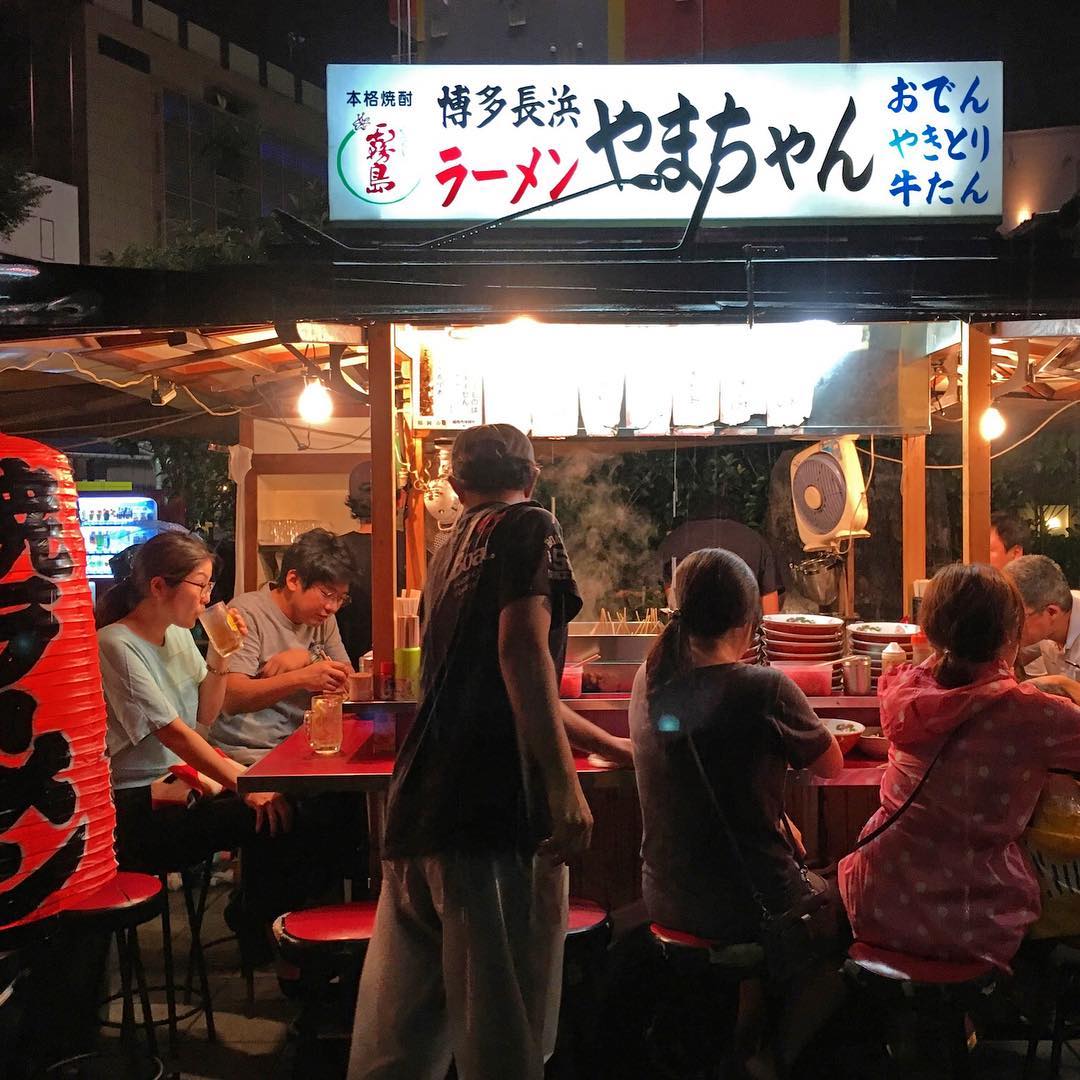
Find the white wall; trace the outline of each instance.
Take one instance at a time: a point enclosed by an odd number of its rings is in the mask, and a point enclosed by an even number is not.
[[[24,258],[42,261],[76,264],[80,261],[78,189],[74,186],[39,177],[50,189],[34,209],[30,218],[5,240],[0,237],[0,252]]]
[[[1054,211],[1080,190],[1080,127],[1059,127],[1005,133],[1005,162],[1003,180],[1003,231],[1009,231],[1035,214]]]
[[[309,428],[297,417],[284,417],[290,427],[295,434],[295,438],[281,423],[260,419],[254,421],[253,451],[257,454],[276,454],[289,453],[296,454],[297,472],[303,472],[303,451],[297,452],[296,438],[305,443],[310,442],[310,453],[336,453],[353,456],[358,459],[370,455],[370,420],[366,418],[342,418],[334,417],[325,425],[325,429]]]

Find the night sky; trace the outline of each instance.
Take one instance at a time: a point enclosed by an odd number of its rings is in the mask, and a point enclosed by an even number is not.
[[[325,85],[325,65],[331,62],[390,60],[397,46],[397,29],[390,24],[387,13],[392,0],[157,0],[161,5],[198,23],[290,70],[299,70],[304,78],[319,85]],[[303,43],[293,42],[296,64],[290,63],[290,33],[304,37]]]
[[[1006,129],[1017,129],[1080,123],[1080,49],[1080,4],[1072,0],[849,0],[853,60],[1005,59],[1006,63]],[[396,49],[397,32],[388,19],[388,12],[395,0],[160,0],[163,5],[191,18],[279,64],[298,69],[310,81],[324,85],[327,62],[389,60]],[[289,32],[305,37],[302,45],[294,45],[296,65],[290,63]],[[478,61],[497,62],[497,57],[476,57]]]

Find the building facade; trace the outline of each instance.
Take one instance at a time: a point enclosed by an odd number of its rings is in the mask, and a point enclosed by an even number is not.
[[[418,59],[427,62],[534,62],[583,63],[670,61],[694,62],[821,61],[845,59],[847,54],[847,0],[803,0],[798,5],[782,0],[760,0],[752,5],[740,0],[473,0],[416,0],[411,4]],[[400,0],[391,0],[391,20],[407,10]]]
[[[0,39],[10,62],[0,81],[7,146],[43,178],[76,188],[78,200],[64,202],[68,214],[76,213],[81,261],[98,262],[129,247],[160,243],[181,229],[252,229],[276,207],[297,212],[308,198],[318,199],[325,184],[325,95],[322,89],[148,0],[14,0],[0,8]]]

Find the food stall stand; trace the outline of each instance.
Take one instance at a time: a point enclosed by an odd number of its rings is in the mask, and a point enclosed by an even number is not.
[[[643,173],[625,159],[649,142],[667,90],[630,69],[544,68],[542,83],[565,74],[576,115],[543,136],[576,135],[578,144],[596,127],[595,149],[520,146],[527,164],[534,148],[545,165],[581,160],[573,197],[606,189],[620,205],[604,212],[544,189],[550,232],[510,233],[516,209],[495,223],[478,173],[488,170],[477,129],[444,115],[413,124],[414,114],[368,115],[345,103],[374,86],[431,110],[443,85],[420,92],[418,80],[443,80],[438,67],[331,70],[331,210],[337,220],[361,220],[340,201],[349,198],[404,229],[353,249],[293,220],[283,220],[293,242],[272,265],[178,273],[25,264],[10,272],[0,323],[10,348],[24,347],[27,366],[46,355],[75,351],[101,375],[159,377],[188,390],[187,410],[240,411],[244,429],[232,455],[238,488],[238,539],[247,588],[257,583],[259,520],[260,491],[244,477],[306,474],[316,454],[338,453],[315,443],[270,451],[253,444],[257,419],[288,429],[283,400],[265,389],[325,379],[340,405],[366,415],[372,467],[375,660],[392,657],[400,474],[422,479],[426,434],[410,427],[403,396],[422,357],[399,351],[398,336],[410,326],[451,336],[457,327],[489,327],[526,314],[538,322],[587,327],[596,343],[585,369],[600,372],[615,359],[603,335],[623,326],[745,327],[749,333],[806,321],[898,327],[895,356],[907,355],[922,378],[922,420],[911,426],[874,423],[881,396],[867,387],[849,387],[845,422],[808,432],[800,421],[772,425],[768,435],[835,436],[881,430],[903,437],[903,596],[925,575],[925,447],[931,391],[945,371],[962,416],[964,558],[979,562],[988,556],[990,445],[977,428],[998,382],[1018,394],[1039,383],[1021,321],[1058,320],[1062,339],[1072,337],[1080,264],[1053,224],[1005,239],[994,231],[1000,216],[1000,65],[957,64],[951,81],[976,99],[990,163],[949,180],[954,192],[933,204],[891,190],[900,152],[887,138],[897,114],[880,88],[887,73],[873,65],[815,66],[805,106],[813,112],[827,96],[830,128],[805,141],[796,159],[817,173],[794,183],[758,142],[723,142],[749,123],[757,141],[769,119],[802,99],[796,84],[766,94],[748,69],[683,69],[701,103],[716,103],[710,77],[729,87],[730,113],[700,124],[699,169],[690,183],[687,160],[643,161]],[[593,852],[579,879],[609,881],[593,894],[617,902],[635,887],[637,838],[630,776],[612,776],[612,814],[595,789],[598,824]],[[873,793],[873,766],[859,766],[844,787],[807,788],[799,814],[814,845],[821,848],[820,799],[857,791],[826,830],[826,854],[841,844]],[[443,160],[446,179],[374,175],[394,160],[385,137],[392,122],[412,141],[411,163]],[[691,435],[668,428],[658,439],[756,438],[768,424],[750,423],[752,409],[741,419]],[[406,513],[409,584],[423,579],[423,513]],[[570,703],[606,723],[625,722],[625,698]],[[866,716],[875,701],[827,697],[817,704],[832,715]],[[747,352],[741,364],[782,363],[797,373],[799,353],[786,358]],[[428,199],[412,220],[409,199],[397,198],[407,180]],[[637,353],[635,372],[668,364],[668,353]],[[605,101],[631,100],[616,134]],[[915,63],[904,67],[912,91],[933,73]],[[456,67],[451,81],[462,86],[492,73]],[[1006,338],[1015,346],[1011,373],[996,347]],[[323,460],[318,474],[344,476],[344,462]],[[356,170],[382,191],[356,195]],[[905,327],[914,327],[922,348],[903,346]],[[487,133],[505,141],[515,131],[494,123]],[[517,396],[530,395],[536,382],[521,378]],[[933,115],[932,94],[915,104]],[[467,222],[459,232],[431,222]],[[701,369],[723,359],[707,351]]]

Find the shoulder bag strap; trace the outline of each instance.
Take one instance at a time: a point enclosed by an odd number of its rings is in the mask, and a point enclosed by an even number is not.
[[[703,782],[704,788],[715,815],[719,822],[734,856],[736,864],[752,897],[760,910],[763,920],[769,919],[771,915],[762,895],[753,881],[736,836],[715,794],[706,772],[693,736],[688,734],[687,741],[694,762]]]
[[[901,806],[887,819],[870,833],[858,840],[851,851],[856,851],[872,842],[893,825],[910,806],[922,790],[931,772],[945,750],[952,742],[957,734],[965,725],[966,721],[951,732],[944,740],[920,779]]]

